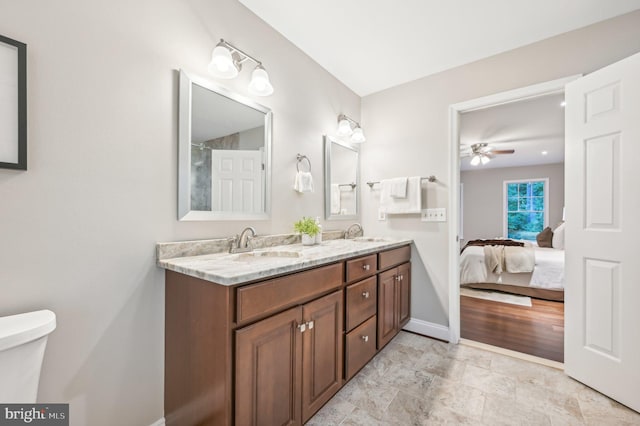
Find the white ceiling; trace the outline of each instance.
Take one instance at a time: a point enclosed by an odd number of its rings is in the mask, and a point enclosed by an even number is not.
[[[461,158],[461,171],[481,170],[488,168],[515,167],[564,162],[564,109],[561,104],[565,95],[557,94],[507,104],[461,114],[460,133],[461,153],[468,152],[471,144],[484,142],[497,150],[514,149],[516,153],[497,155],[487,165],[470,166],[470,157]],[[546,151],[546,155],[541,154]]]
[[[302,50],[357,94],[363,96],[435,73],[487,57],[635,10],[640,8],[640,0],[547,0],[525,1],[501,0],[451,0],[447,1],[425,0],[322,0],[318,1],[300,0],[238,0]]]

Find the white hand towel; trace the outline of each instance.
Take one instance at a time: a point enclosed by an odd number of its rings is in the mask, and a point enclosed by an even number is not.
[[[408,177],[402,177],[400,178],[394,178],[387,181],[390,186],[390,196],[394,198],[398,198],[403,199],[407,197],[407,189]]]
[[[309,192],[313,192],[313,178],[310,172],[306,172],[298,171],[295,178],[294,185],[293,189],[300,193]]]
[[[419,176],[407,178],[407,194],[406,198],[393,198],[391,195],[391,184],[390,180],[381,180],[380,206],[379,211],[388,214],[403,214],[420,213],[422,204],[421,197],[421,177]]]
[[[340,188],[338,184],[332,184],[331,187],[331,214],[340,214],[341,212],[341,193]]]

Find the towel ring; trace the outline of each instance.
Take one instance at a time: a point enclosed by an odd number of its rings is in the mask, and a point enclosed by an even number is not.
[[[298,162],[297,163],[296,167],[298,172],[300,172],[300,163],[304,160],[306,160],[308,164],[308,168],[307,172],[311,172],[311,164],[309,158],[305,155],[300,154],[298,153],[296,157]]]

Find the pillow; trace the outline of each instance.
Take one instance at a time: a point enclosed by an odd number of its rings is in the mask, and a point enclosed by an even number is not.
[[[552,243],[552,247],[558,249],[564,250],[565,243],[564,233],[565,235],[565,223],[563,223],[557,227],[553,233]]]
[[[538,234],[537,233],[536,240],[537,242],[539,247],[552,247],[552,242],[555,237],[554,238],[554,233],[550,227],[546,227],[543,231]]]

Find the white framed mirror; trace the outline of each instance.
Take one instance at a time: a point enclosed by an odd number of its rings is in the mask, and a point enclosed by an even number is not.
[[[215,220],[253,220],[268,219],[270,211],[272,115],[270,109],[206,80],[188,74],[181,70],[179,77],[179,122],[178,219],[182,221]]]
[[[351,220],[358,218],[359,208],[360,180],[359,173],[359,150],[356,146],[325,135],[324,140],[325,152],[324,156],[325,176],[325,219],[330,220]]]

